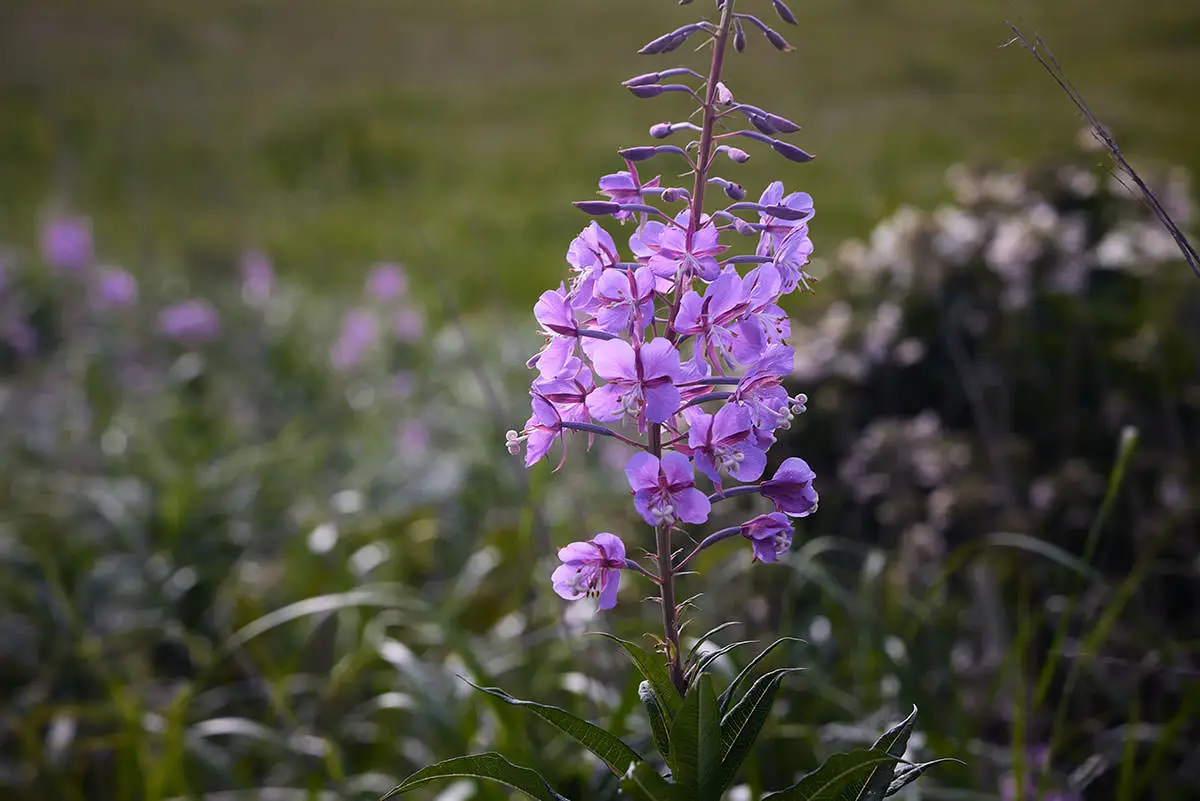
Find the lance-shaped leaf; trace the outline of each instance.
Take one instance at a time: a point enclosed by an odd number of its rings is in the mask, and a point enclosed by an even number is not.
[[[771,672],[759,678],[733,708],[722,717],[721,724],[722,749],[719,781],[723,790],[731,784],[768,718],[782,680],[788,673],[800,670],[799,668],[782,668]]]
[[[673,721],[683,700],[670,677],[665,662],[633,643],[604,632],[595,632],[600,636],[605,637],[617,643],[624,649],[643,676],[652,686],[665,714],[668,724]]]
[[[631,763],[643,761],[642,757],[620,739],[607,731],[558,707],[515,698],[501,689],[482,687],[466,681],[473,687],[510,705],[524,708],[546,721],[577,741],[605,763],[613,773],[619,777],[625,775]]]
[[[705,672],[709,665],[716,660],[733,650],[742,646],[752,644],[756,644],[757,640],[744,640],[732,643],[707,653],[697,659],[688,670],[686,674],[690,680],[694,676]]]
[[[652,686],[649,681],[643,681],[639,683],[638,695],[646,709],[656,747],[663,759],[668,760],[670,756],[670,749],[669,728],[662,707]]]
[[[489,752],[473,755],[457,757],[440,762],[417,771],[409,776],[399,785],[382,797],[383,801],[399,796],[417,787],[436,780],[455,778],[468,778],[488,780],[506,785],[538,801],[569,801],[565,797],[555,792],[537,771],[513,764],[498,753]]]
[[[737,621],[729,621],[718,625],[699,637],[688,653],[685,662],[691,663],[696,655],[700,647],[718,633],[723,630],[737,625],[742,625]]]
[[[866,783],[881,764],[894,764],[899,760],[891,755],[869,749],[857,749],[830,757],[825,763],[790,787],[764,796],[763,801],[863,801]]]
[[[883,752],[899,759],[903,758],[916,719],[917,709],[915,705],[907,717],[881,735],[873,745],[872,750]],[[863,797],[865,801],[880,801],[884,798],[888,788],[892,782],[897,765],[890,765],[880,765],[867,783]]]
[[[804,642],[798,638],[782,637],[773,642],[755,657],[733,680],[720,695],[718,699],[718,708],[723,715],[729,708],[736,690],[749,676],[756,665],[780,645],[786,642]]]
[[[923,763],[902,763],[895,767],[894,776],[883,797],[893,796],[906,786],[921,776],[928,768],[940,763],[951,762],[962,764],[961,760],[950,758],[942,758]]]
[[[691,796],[681,787],[671,783],[652,768],[648,763],[643,762],[634,766],[627,776],[621,781],[621,788],[624,794],[639,801],[692,801]]]
[[[670,765],[675,783],[692,791],[691,798],[701,801],[717,801],[722,788],[717,786],[721,760],[721,738],[720,717],[710,677],[701,674],[684,699],[670,731],[671,749]]]

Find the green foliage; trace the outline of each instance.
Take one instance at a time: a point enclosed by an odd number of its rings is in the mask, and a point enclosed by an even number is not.
[[[559,730],[573,738],[605,763],[616,776],[624,776],[631,764],[643,761],[639,755],[617,737],[601,728],[557,707],[514,698],[498,688],[486,688],[471,684],[477,689],[508,704],[524,708],[555,726]]]
[[[763,801],[865,801],[868,797],[868,786],[873,776],[886,766],[894,767],[898,761],[896,757],[871,749],[858,749],[830,757],[820,768],[805,776],[789,788],[765,796]]]
[[[407,777],[403,782],[383,796],[381,801],[402,795],[413,789],[429,782],[453,778],[464,778],[481,779],[507,785],[538,801],[568,801],[553,790],[537,771],[515,765],[497,753],[485,753],[449,759],[424,768]]]

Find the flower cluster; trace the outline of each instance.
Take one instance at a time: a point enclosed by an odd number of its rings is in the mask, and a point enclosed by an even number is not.
[[[805,270],[813,248],[807,227],[814,214],[812,198],[804,192],[787,193],[779,180],[770,184],[755,203],[747,201],[742,186],[711,173],[718,156],[742,164],[750,154],[722,142],[740,136],[760,141],[791,160],[803,163],[813,157],[773,135],[799,130],[785,118],[736,101],[718,76],[727,36],[744,37],[743,22],[775,35],[755,18],[725,11],[722,26],[681,29],[646,45],[643,54],[672,51],[697,29],[714,35],[714,65],[702,88],[662,82],[675,76],[703,77],[683,67],[639,76],[624,83],[637,98],[683,90],[699,102],[704,124],[663,122],[650,128],[651,137],[662,140],[681,130],[698,134],[686,147],[652,146],[621,149],[626,169],[600,178],[599,189],[608,199],[576,203],[584,212],[634,226],[621,248],[613,234],[593,220],[567,247],[570,281],[542,294],[533,310],[547,343],[528,362],[537,372],[530,389],[532,412],[522,431],[508,432],[508,449],[515,454],[524,446],[526,466],[540,461],[560,442],[565,460],[567,432],[614,437],[635,450],[625,469],[637,513],[659,533],[657,575],[624,558],[625,546],[610,532],[562,548],[553,588],[566,599],[598,595],[602,610],[614,606],[620,566],[636,569],[664,585],[699,549],[736,534],[749,540],[757,560],[772,561],[790,546],[793,530],[788,518],[812,514],[818,503],[811,470],[801,458],[788,458],[770,480],[762,480],[776,433],[806,408],[804,395],[791,397],[782,384],[795,365],[788,317],[779,304],[782,297],[815,280]],[[753,492],[772,500],[776,511],[710,536],[680,560],[674,555],[670,534],[680,523],[704,524],[714,502]],[[669,186],[639,173],[638,164],[659,156],[683,158],[695,180],[691,188]],[[703,198],[707,187],[721,188],[727,204],[706,214]],[[726,121],[746,120],[755,130],[727,130]],[[747,239],[747,247],[733,248],[727,239]],[[713,485],[711,495],[696,485],[705,479]]]

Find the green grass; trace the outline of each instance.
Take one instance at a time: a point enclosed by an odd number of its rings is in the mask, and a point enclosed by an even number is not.
[[[216,266],[246,245],[265,245],[286,269],[330,286],[358,282],[364,264],[375,258],[404,259],[424,286],[451,283],[469,305],[523,305],[562,276],[562,253],[584,220],[567,202],[592,195],[597,176],[619,166],[613,149],[644,140],[648,124],[689,112],[680,98],[638,102],[618,86],[626,76],[702,55],[685,52],[653,59],[634,54],[642,42],[711,8],[707,2],[683,10],[667,0],[528,0],[520,3],[393,0],[227,0],[166,4],[140,0],[12,0],[0,12],[0,138],[0,240],[29,242],[30,227],[46,205],[65,199],[95,216],[105,258],[126,263]],[[754,37],[750,54],[734,60],[730,83],[737,96],[792,117],[806,127],[794,140],[820,157],[801,167],[756,151],[754,162],[728,172],[753,191],[774,176],[813,192],[819,205],[814,238],[826,251],[903,202],[930,206],[943,196],[943,169],[959,160],[1033,159],[1069,149],[1081,122],[1050,80],[1020,48],[1004,48],[1009,17],[1044,35],[1079,88],[1129,153],[1200,167],[1195,99],[1200,93],[1200,7],[1175,0],[1048,0],[1038,3],[887,0],[809,0],[793,4],[802,26],[788,32],[798,52],[780,55]]]

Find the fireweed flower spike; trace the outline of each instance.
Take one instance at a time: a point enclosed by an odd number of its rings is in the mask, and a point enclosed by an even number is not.
[[[636,512],[654,531],[650,552],[658,573],[624,559],[624,547],[612,533],[566,547],[553,577],[555,592],[568,599],[598,596],[603,610],[615,604],[618,571],[627,567],[646,574],[658,586],[663,615],[663,648],[673,683],[683,692],[687,685],[680,646],[674,575],[691,556],[677,562],[681,525],[707,523],[712,501],[740,495],[762,495],[775,506],[745,523],[701,538],[691,554],[741,534],[751,542],[758,561],[773,562],[791,545],[792,518],[809,515],[817,508],[812,471],[798,458],[787,459],[771,479],[759,483],[778,432],[804,407],[783,388],[783,379],[792,373],[794,352],[786,343],[791,327],[779,299],[813,280],[803,271],[813,249],[807,228],[815,212],[811,195],[785,191],[782,181],[772,182],[753,203],[739,184],[713,173],[714,165],[738,166],[752,155],[728,142],[739,135],[795,162],[809,159],[808,154],[778,138],[800,130],[795,122],[758,106],[736,102],[721,77],[737,19],[763,33],[777,48],[783,40],[755,17],[733,14],[734,0],[718,2],[719,21],[686,25],[649,43],[643,54],[671,53],[688,38],[708,37],[712,56],[707,76],[682,67],[645,73],[624,82],[641,99],[679,90],[695,98],[700,108],[685,122],[659,122],[648,129],[652,141],[689,131],[696,138],[685,147],[635,144],[618,150],[625,167],[600,178],[601,200],[577,201],[575,206],[590,216],[634,224],[622,243],[597,220],[589,222],[567,248],[570,281],[540,295],[533,312],[547,344],[532,356],[531,414],[523,430],[508,432],[506,446],[532,466],[572,432],[610,436],[635,450],[625,466]],[[669,153],[682,156],[690,170],[691,188],[667,187],[638,175],[637,162]],[[725,116],[744,116],[757,131],[729,131]],[[696,482],[710,482],[717,491],[709,498]]]
[[[737,102],[721,80],[727,51],[746,49],[746,30],[756,29],[776,49],[791,49],[781,35],[755,16],[733,13],[738,0],[715,0],[719,19],[684,25],[651,41],[639,52],[654,56],[697,44],[712,56],[707,75],[680,67],[644,73],[624,82],[634,96],[649,100],[670,92],[693,98],[699,107],[684,123],[661,121],[648,130],[654,141],[685,131],[696,136],[684,146],[634,144],[617,150],[626,168],[600,178],[601,199],[575,201],[576,208],[595,218],[609,218],[634,229],[617,240],[603,219],[589,221],[567,250],[570,279],[540,296],[533,311],[546,343],[531,359],[531,414],[522,430],[506,432],[506,447],[532,467],[553,449],[574,433],[630,447],[631,456],[604,454],[609,464],[624,465],[634,509],[650,529],[635,549],[647,557],[630,560],[623,539],[606,531],[560,548],[550,584],[564,600],[595,599],[600,611],[615,607],[623,570],[654,585],[663,622],[655,653],[631,641],[612,638],[629,653],[644,678],[638,689],[657,748],[670,770],[666,776],[614,734],[558,708],[513,698],[496,688],[479,688],[509,704],[523,706],[572,737],[605,763],[631,798],[716,799],[725,795],[765,721],[787,667],[768,672],[735,699],[746,669],[717,698],[707,669],[712,660],[744,642],[703,653],[698,646],[731,623],[715,627],[688,652],[681,646],[681,614],[691,601],[677,601],[676,581],[694,574],[698,554],[728,541],[746,540],[757,564],[780,561],[792,545],[795,522],[818,509],[813,471],[801,457],[786,458],[770,478],[762,480],[777,433],[805,410],[805,396],[790,396],[782,381],[795,371],[790,326],[780,298],[815,281],[804,269],[813,250],[807,226],[813,217],[812,197],[773,181],[755,202],[747,202],[744,187],[712,172],[745,162],[750,154],[727,143],[735,135],[797,164],[813,157],[781,138],[800,130],[796,123],[759,107]],[[936,762],[908,763],[898,772],[914,723],[915,709],[871,747],[839,754],[772,798],[854,797],[894,794]],[[385,797],[384,801],[434,779],[467,776],[502,782],[532,797],[562,799],[539,774],[492,753],[449,759],[416,772]],[[706,532],[684,529],[708,523],[715,504],[738,496],[764,507],[741,523]],[[686,162],[691,190],[641,179],[636,165],[665,156]],[[784,0],[769,0],[775,14],[788,25],[797,22]],[[726,116],[741,115],[755,130],[731,130]],[[791,637],[782,637],[761,651],[754,664]]]

